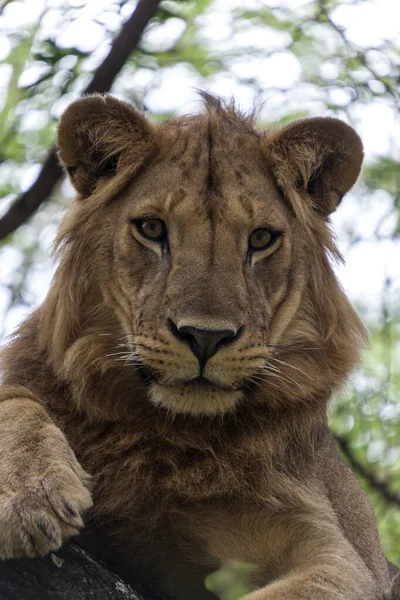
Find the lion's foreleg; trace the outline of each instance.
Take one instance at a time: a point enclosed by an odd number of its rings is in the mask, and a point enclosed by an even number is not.
[[[25,397],[12,397],[20,389],[3,386],[0,390],[0,451],[0,558],[4,559],[17,557],[42,555],[52,550],[58,549],[67,538],[78,533],[83,524],[82,515],[92,504],[91,497],[88,487],[89,477],[80,466],[63,433],[54,423],[41,403],[35,400],[33,395],[28,390]]]

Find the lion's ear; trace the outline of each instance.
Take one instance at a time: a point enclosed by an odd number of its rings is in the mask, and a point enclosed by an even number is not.
[[[289,201],[299,197],[325,218],[336,209],[344,194],[354,185],[360,172],[363,158],[363,150],[362,143],[358,135],[350,126],[339,120],[332,118],[309,118],[292,123],[267,138],[267,155],[277,184]]]
[[[66,167],[72,183],[77,191],[84,197],[89,196],[94,190],[100,178],[111,177],[125,166],[140,167],[148,156],[152,138],[153,129],[143,116],[126,103],[109,96],[94,95],[82,98],[72,103],[63,114],[58,127],[57,140],[60,161]]]

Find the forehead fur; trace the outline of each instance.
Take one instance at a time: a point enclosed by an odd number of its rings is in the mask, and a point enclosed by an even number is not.
[[[236,109],[234,103],[227,104],[208,94],[202,94],[204,110],[201,114],[169,119],[157,127],[155,137],[157,149],[154,160],[149,169],[154,173],[154,167],[165,177],[164,188],[175,187],[175,191],[190,189],[193,194],[202,195],[205,203],[212,198],[214,206],[230,199],[240,191],[254,195],[265,195],[265,186],[273,180],[268,176],[266,161],[261,148],[260,141],[264,134],[259,134],[254,128],[254,113],[245,114]]]
[[[255,121],[255,111],[247,113],[240,111],[235,105],[233,100],[228,104],[219,99],[205,92],[200,92],[203,102],[204,111],[199,114],[173,118],[166,121],[158,127],[158,133],[161,137],[165,135],[185,135],[186,131],[188,136],[196,135],[198,137],[204,137],[212,148],[213,141],[218,140],[226,146],[232,145],[232,140],[236,141],[238,136],[250,137],[255,141],[259,139],[259,133],[254,129]]]
[[[203,105],[205,109],[205,114],[198,117],[201,119],[208,120],[211,132],[217,134],[222,128],[224,131],[231,130],[232,132],[256,134],[254,128],[256,116],[256,110],[245,112],[237,108],[233,99],[228,103],[223,102],[221,99],[205,92],[199,92],[203,101]]]

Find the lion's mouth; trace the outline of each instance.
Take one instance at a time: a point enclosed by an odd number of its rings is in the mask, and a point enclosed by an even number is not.
[[[212,390],[221,389],[228,391],[234,391],[238,390],[232,386],[220,383],[214,382],[210,380],[202,375],[201,375],[193,379],[183,382],[184,387],[192,388],[194,387],[202,389],[208,389]]]
[[[200,374],[194,378],[188,379],[174,377],[167,373],[157,371],[143,364],[138,370],[143,383],[148,389],[148,398],[154,404],[176,413],[197,415],[214,415],[223,413],[233,410],[238,402],[243,398],[244,392],[243,388],[223,383]]]
[[[212,381],[201,374],[195,378],[189,380],[163,381],[155,370],[147,366],[143,365],[138,369],[142,382],[147,386],[157,383],[163,387],[174,388],[180,388],[215,391],[219,390],[230,391],[239,391],[240,388]]]

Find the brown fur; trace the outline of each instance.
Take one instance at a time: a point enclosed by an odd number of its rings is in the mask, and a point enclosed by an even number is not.
[[[354,475],[341,463],[327,427],[326,412],[331,393],[345,381],[357,361],[366,333],[337,282],[329,258],[339,256],[326,219],[357,178],[362,160],[362,144],[353,129],[334,119],[308,119],[273,132],[257,133],[251,119],[207,96],[205,115],[172,119],[154,128],[129,106],[110,97],[93,96],[72,103],[60,122],[58,137],[60,157],[80,195],[62,224],[58,240],[59,266],[46,302],[22,325],[3,355],[3,386],[0,390],[0,556],[37,555],[56,548],[82,525],[79,516],[89,506],[88,479],[80,466],[94,477],[93,506],[83,537],[98,548],[103,539],[102,553],[127,573],[141,572],[180,600],[205,600],[214,596],[203,588],[203,576],[230,558],[256,564],[255,590],[246,600],[381,600],[389,579],[380,547],[373,512]],[[190,348],[172,335],[167,322],[204,329],[244,331],[239,339],[219,349],[204,367],[208,386],[191,382],[199,375],[199,364]],[[168,249],[141,237],[131,220],[151,216],[165,220],[168,228]],[[282,232],[273,247],[251,255],[247,249],[249,235],[262,226]]]

